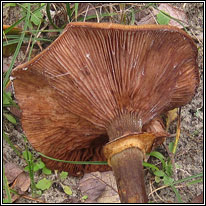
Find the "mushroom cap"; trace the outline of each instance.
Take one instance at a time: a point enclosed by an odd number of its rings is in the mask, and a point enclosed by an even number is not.
[[[197,55],[197,49],[190,36],[178,28],[170,26],[149,25],[139,26],[130,26],[102,23],[87,23],[70,23],[56,40],[42,52],[30,61],[15,68],[12,74],[16,98],[22,111],[22,126],[31,144],[40,152],[58,159],[71,160],[105,160],[102,151],[102,147],[112,136],[121,135],[121,132],[116,132],[120,124],[127,128],[129,132],[143,132],[143,126],[149,123],[152,119],[169,110],[187,104],[192,98],[199,83],[199,75],[196,61]],[[52,161],[49,168],[68,169],[71,165]],[[87,166],[82,169],[91,168],[107,170],[107,166]],[[74,174],[81,169],[83,165],[73,165]]]

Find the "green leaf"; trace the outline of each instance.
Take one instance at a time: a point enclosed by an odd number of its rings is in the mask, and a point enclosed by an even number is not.
[[[165,169],[165,171],[168,176],[172,176],[173,174],[173,167],[171,161],[167,162],[169,163],[166,162]]]
[[[33,171],[36,172],[40,169],[38,166],[39,165],[34,164]]]
[[[170,21],[170,17],[169,17],[166,15],[164,15],[168,13],[164,12],[164,14],[161,10],[157,15],[157,22],[161,25],[168,25]]]
[[[150,168],[154,171],[159,170],[159,168],[158,168],[154,165],[150,163],[147,162],[143,162],[143,166],[149,168]]]
[[[159,171],[155,171],[154,174],[156,176],[160,177],[164,177],[165,175],[165,173],[161,170],[157,170]]]
[[[9,121],[14,124],[18,123],[16,121],[16,120],[12,115],[4,113],[4,115],[7,119]]]
[[[44,161],[43,163],[40,159],[39,161],[34,164],[36,165],[40,168],[38,169],[41,169],[45,167]]]
[[[85,195],[82,197],[82,200],[85,200],[89,198],[87,197],[89,196]]]
[[[3,105],[6,105],[11,104],[12,99],[11,98],[11,92],[7,92],[3,91]]]
[[[42,195],[42,191],[41,190],[37,190],[35,193],[36,195],[41,196]]]
[[[163,177],[164,185],[171,185],[174,181],[174,179],[170,177],[169,177],[166,175]]]
[[[27,165],[24,169],[25,172],[29,172],[29,166]]]
[[[42,169],[42,172],[47,175],[49,175],[53,172],[51,170],[45,167]]]
[[[61,184],[65,193],[68,195],[72,195],[72,191],[70,187],[69,186],[65,186]]]
[[[29,151],[23,151],[22,153],[24,158],[26,161],[30,161],[32,158],[32,153]]]
[[[31,20],[35,25],[39,25],[41,22],[41,20],[43,16],[40,10],[37,11],[31,15]]]
[[[68,175],[68,172],[66,172],[62,171],[60,174],[60,178],[62,181],[66,179]]]
[[[45,178],[44,178],[40,180],[39,180],[37,184],[36,185],[37,188],[43,190],[49,189],[51,187],[52,183],[52,181]]]
[[[157,176],[155,176],[155,182],[158,183],[161,181],[161,178]]]
[[[161,161],[163,168],[165,168],[165,158],[160,152],[154,151],[149,154],[149,155],[157,158]]]

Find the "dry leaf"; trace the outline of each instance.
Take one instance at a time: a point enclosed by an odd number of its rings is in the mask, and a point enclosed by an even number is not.
[[[16,179],[11,187],[11,188],[15,190],[19,195],[15,194],[12,194],[12,202],[16,201],[19,197],[20,199],[20,195],[24,194],[28,189],[30,185],[30,178],[28,173],[24,172],[22,172]]]
[[[184,11],[174,7],[167,3],[163,3],[159,5],[158,9],[163,11],[170,15],[170,16],[184,22],[186,23],[183,23],[186,28],[188,25],[188,19]],[[179,28],[183,28],[183,26],[176,21],[172,19],[170,19],[169,25],[176,26]],[[160,12],[156,9],[153,9],[154,16],[155,15],[156,15]]]
[[[150,14],[148,14],[148,15],[144,17],[136,23],[138,24],[136,25],[149,24],[156,24],[156,19],[155,21],[154,15]]]
[[[101,180],[105,182],[106,183],[106,187],[104,191],[101,196],[97,199],[97,203],[120,203],[120,200],[119,195],[117,189],[116,181],[112,171],[107,171],[109,172],[102,172],[101,175]]]
[[[23,170],[19,168],[16,164],[12,163],[6,163],[4,167],[5,167],[5,176],[7,177],[8,183],[9,184],[13,182],[23,171]]]
[[[168,130],[170,125],[175,119],[176,121],[177,116],[178,116],[177,112],[177,108],[174,109],[167,112],[166,130],[167,132]]]
[[[84,176],[80,181],[79,187],[83,195],[87,195],[88,197],[88,199],[84,202],[96,202],[96,200],[102,193],[105,190],[106,186],[103,182],[98,179],[99,178],[101,177],[101,173],[99,172],[91,172],[93,173],[88,173],[84,175]]]
[[[21,194],[24,194],[28,189],[30,185],[30,179],[29,174],[25,172],[15,164],[13,163],[6,163],[4,167],[5,167],[5,176],[7,177],[8,183],[9,184],[13,183],[11,187],[13,189],[19,194],[20,195],[17,195],[12,193],[12,198],[11,196],[12,202],[13,202],[19,198]]]
[[[80,184],[79,186],[81,191],[83,195],[87,195],[88,197],[88,199],[86,199],[85,203],[120,203],[119,195],[118,195],[115,177],[113,176],[113,172],[111,171],[107,171],[109,172],[94,172],[87,174],[85,174],[83,178],[80,180]]]
[[[135,21],[137,25],[146,24],[156,24],[156,21],[154,16],[150,10],[148,9],[144,9],[146,10],[140,10],[140,11],[135,13],[135,17],[136,21]]]
[[[12,186],[14,190],[15,189],[18,193],[19,194],[24,194],[24,191],[25,193],[28,189],[30,185],[31,181],[28,173],[24,172],[22,172],[16,179],[16,180]]]

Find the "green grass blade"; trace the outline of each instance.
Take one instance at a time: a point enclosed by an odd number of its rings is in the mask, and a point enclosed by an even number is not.
[[[27,17],[25,16],[19,20],[12,25],[3,32],[6,34],[19,24]]]
[[[3,42],[3,47],[11,45],[16,44],[19,42],[19,38],[15,38],[17,39],[14,39],[6,41]],[[35,41],[39,41],[52,42],[52,40],[41,38],[35,38],[37,39],[33,38],[32,37],[32,41],[37,40]],[[25,37],[24,40],[29,40],[29,38],[27,37]]]
[[[135,21],[135,14],[134,9],[131,9],[131,20],[130,25],[134,25]]]
[[[59,28],[61,29],[56,29],[44,30],[40,31],[43,33],[44,32],[62,32],[63,29]],[[29,32],[34,33],[37,31],[35,30],[29,30]],[[28,32],[27,30],[26,32]]]
[[[155,169],[153,170],[158,171],[160,169],[154,165],[147,162],[143,162],[143,166],[148,168]]]
[[[8,201],[7,203],[12,203],[10,190],[9,187],[7,179],[5,175],[5,170],[3,166],[3,180],[4,186],[6,193]]]
[[[190,182],[187,183],[188,186],[191,185],[199,183],[203,181],[203,178],[199,178],[201,179],[194,180]]]
[[[50,8],[50,3],[47,3],[46,8],[47,18],[48,16],[49,21],[55,29],[61,29],[56,25],[54,24],[51,17]]]
[[[31,40],[33,40],[32,43],[29,53],[28,57],[28,61],[29,61],[32,53],[33,47],[35,43],[37,38],[36,38],[38,34],[40,28],[41,22],[41,20],[37,28],[34,38]]]
[[[177,198],[178,202],[179,203],[183,203],[183,202],[180,195],[178,191],[174,186],[175,185],[171,185],[171,187],[173,190]]]
[[[195,178],[203,177],[203,173],[198,173],[200,174],[190,176],[182,179],[174,182],[173,185],[178,184],[191,180]]]
[[[71,22],[72,12],[71,13],[70,3],[66,3],[66,6],[67,14],[69,18],[69,22]]]
[[[30,4],[29,4],[27,13],[26,17],[23,31],[21,35],[16,49],[10,65],[5,77],[3,83],[3,88],[4,90],[8,82],[9,78],[11,72],[16,59],[18,55],[23,41],[25,34],[25,30],[26,30],[29,23],[30,14],[29,10],[30,12]]]
[[[78,9],[79,3],[75,3],[74,5],[75,17],[76,22],[77,21],[78,11]]]
[[[153,151],[148,155],[155,157],[160,160],[164,169],[165,169],[165,159],[164,161],[165,157],[159,152],[157,151]]]
[[[97,165],[107,165],[107,162],[101,161],[69,161],[57,159],[47,156],[39,152],[38,153],[38,154],[48,159],[60,162],[68,163],[73,164],[84,164],[88,165],[86,164]]]

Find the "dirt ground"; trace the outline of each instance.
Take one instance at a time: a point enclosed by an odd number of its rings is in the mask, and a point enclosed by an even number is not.
[[[187,27],[188,31],[195,41],[197,45],[199,53],[198,59],[198,63],[200,75],[200,84],[196,94],[191,103],[183,107],[182,106],[181,119],[181,135],[175,158],[175,163],[180,166],[177,169],[177,179],[181,179],[193,175],[203,172],[203,168],[204,164],[203,159],[203,151],[204,147],[203,140],[203,3],[175,3],[174,6],[183,10],[186,14],[188,18],[189,26]],[[51,188],[43,192],[43,195],[37,199],[43,200],[47,203],[71,203],[82,202],[81,198],[83,195],[79,188],[79,184],[80,178],[77,178],[69,176],[64,182],[65,185],[68,185],[72,188],[73,194],[69,196],[65,194],[59,185],[57,176],[54,173],[46,177],[53,181]],[[160,189],[156,192],[153,191],[161,186],[154,182],[154,177],[145,169],[147,193],[149,196],[149,201],[159,203],[175,203],[177,200],[174,193],[170,187]],[[11,142],[23,151],[26,146],[22,137],[22,130],[20,122],[17,117],[18,124],[14,126],[5,119],[3,123],[3,128],[10,138]],[[184,203],[188,203],[203,191],[203,182],[188,186],[181,184],[179,190],[182,199]],[[3,140],[3,156],[4,162],[12,162],[24,167],[26,166],[25,161],[17,156],[5,140]],[[14,8],[4,8],[3,13],[3,20],[4,24],[12,24],[18,20],[21,16],[20,9]],[[174,140],[174,135],[176,132],[176,121],[170,127],[169,131],[172,137],[166,140],[166,145],[168,145],[170,141]],[[21,198],[16,201],[16,203],[35,203],[39,201],[29,200],[25,198]],[[35,175],[35,181],[41,179],[46,176],[42,173],[38,172]],[[161,152],[167,156],[164,146],[159,146],[156,150]],[[4,64],[9,64],[12,57],[2,59]],[[26,193],[29,197],[31,189],[29,189]],[[18,62],[22,58],[21,53],[18,58]],[[32,146],[28,147],[33,151]]]

